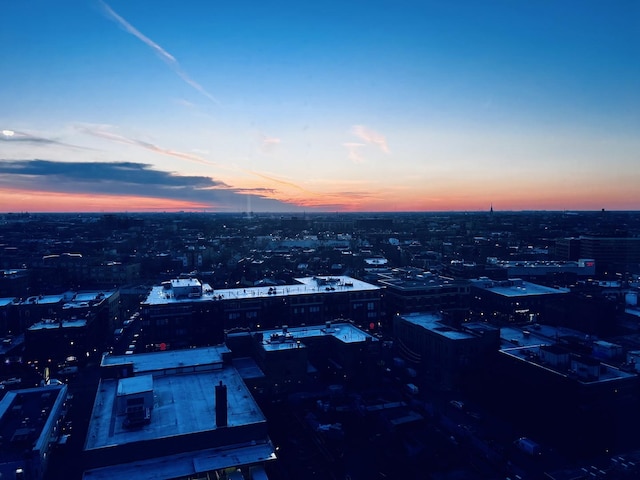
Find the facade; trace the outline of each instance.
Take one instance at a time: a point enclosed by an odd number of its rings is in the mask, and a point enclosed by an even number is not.
[[[312,277],[298,278],[295,284],[214,290],[196,279],[178,279],[153,288],[141,306],[142,310],[141,318],[146,341],[155,344],[164,343],[176,347],[223,343],[224,331],[236,328],[272,328],[283,325],[319,324],[336,319],[350,319],[357,323],[377,325],[380,318],[380,287],[345,276],[330,277]]]
[[[452,390],[461,389],[464,385],[476,372],[481,371],[494,356],[499,348],[499,330],[484,323],[469,323],[460,328],[454,328],[445,324],[443,316],[438,313],[414,313],[402,315],[396,315],[394,319],[394,336],[398,345],[399,354],[407,363],[429,382],[441,388]]]
[[[616,264],[640,263],[640,237],[611,237],[589,236],[582,236],[580,239],[580,251],[582,256],[595,259],[596,262],[605,264],[609,266]]]
[[[86,438],[84,450],[89,468],[84,474],[83,479],[134,478],[164,479],[201,478],[216,478],[240,470],[246,479],[261,478],[265,462],[276,460],[275,451],[268,436],[266,420],[238,372],[231,364],[230,352],[225,346],[118,356],[104,355],[101,365],[102,374]]]
[[[579,258],[589,258],[594,259],[598,266],[598,273],[605,273],[605,269],[640,263],[640,237],[621,237],[591,236],[587,235],[576,238],[567,238],[556,240],[556,253],[558,258],[572,260]]]
[[[2,443],[0,450],[0,478],[34,480],[44,478],[49,458],[52,453],[52,448],[58,440],[61,426],[66,408],[67,386],[61,385],[9,391],[0,402],[0,436]]]

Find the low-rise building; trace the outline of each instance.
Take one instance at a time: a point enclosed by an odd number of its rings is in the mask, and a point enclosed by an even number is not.
[[[214,477],[240,470],[247,480],[267,462],[275,460],[275,450],[268,436],[266,419],[237,371],[231,364],[230,352],[225,346],[118,356],[104,355],[101,365],[102,373],[86,438],[84,450],[89,468],[84,474],[84,479],[135,478],[174,479]]]
[[[59,441],[60,429],[66,410],[66,403],[67,389],[66,385],[59,385],[9,391],[0,402],[0,478],[34,480],[44,478],[48,462],[54,446]]]
[[[394,335],[400,356],[431,383],[445,389],[461,389],[466,381],[479,371],[483,370],[499,349],[499,330],[485,323],[468,323],[459,328],[455,328],[446,324],[442,315],[438,313],[414,313],[402,315],[396,315],[394,319]]]
[[[625,449],[623,438],[630,438],[624,417],[633,414],[638,397],[638,375],[629,369],[623,370],[606,361],[614,361],[619,354],[619,347],[611,343],[591,340],[589,336],[566,329],[541,326],[539,330],[523,330],[515,328],[502,328],[503,347],[500,351],[497,366],[487,387],[495,405],[541,438],[573,454],[593,454],[613,448]]]
[[[429,272],[418,271],[407,269],[400,269],[387,274],[380,274],[378,283],[385,288],[385,299],[387,311],[393,314],[400,313],[435,311],[463,308],[468,305],[470,287],[468,282],[442,276]]]
[[[371,379],[381,352],[380,340],[348,322],[328,322],[320,325],[290,327],[286,326],[278,330],[266,330],[254,333],[256,362],[263,372],[271,385],[279,384],[278,392],[289,389],[297,383],[303,381],[310,371],[331,374],[343,383]]]
[[[174,280],[153,288],[142,305],[142,324],[147,343],[164,343],[176,347],[217,344],[223,341],[224,331],[236,328],[272,328],[282,325],[320,324],[337,319],[349,319],[361,324],[377,324],[380,318],[381,288],[346,276],[330,277],[308,277],[295,279],[297,283],[285,285],[251,287],[216,290],[194,278]]]
[[[551,301],[569,293],[569,289],[561,288],[554,288],[536,284],[519,279],[514,279],[499,281],[495,281],[485,277],[471,280],[471,305],[475,313],[490,321],[501,324],[529,322],[533,320],[538,321],[543,321],[545,308]]]
[[[487,258],[487,264],[493,268],[497,268],[505,271],[508,278],[520,278],[535,281],[543,281],[562,276],[571,276],[578,278],[593,277],[596,273],[596,267],[595,260],[591,259],[579,259],[575,261],[528,260],[499,260],[496,258]]]

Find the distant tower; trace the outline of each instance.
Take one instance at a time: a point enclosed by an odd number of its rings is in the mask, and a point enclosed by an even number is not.
[[[494,211],[493,209],[493,205],[491,202],[490,210],[490,214],[492,215]]]

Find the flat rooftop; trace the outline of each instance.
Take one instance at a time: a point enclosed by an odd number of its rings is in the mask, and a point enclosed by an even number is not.
[[[569,293],[570,289],[560,288],[553,288],[524,281],[520,279],[505,280],[499,281],[494,281],[487,279],[472,279],[471,284],[476,287],[484,290],[493,292],[499,295],[507,297],[516,297],[559,294],[564,294]]]
[[[500,327],[500,335],[502,344],[509,347],[513,345],[524,346],[549,345],[557,343],[561,339],[570,337],[582,339],[586,339],[586,333],[564,327],[558,327],[541,324],[532,325],[519,327],[515,326],[511,327],[508,326]]]
[[[302,342],[307,338],[330,336],[334,337],[344,343],[359,343],[367,341],[378,341],[377,338],[347,322],[331,322],[329,326],[325,325],[292,327],[287,327],[287,332],[285,333],[280,329],[262,330],[263,336],[262,346],[266,350],[276,350],[293,348],[292,345],[297,345],[298,339]],[[305,347],[302,343],[300,347]],[[281,339],[284,334],[285,338]]]
[[[59,295],[33,296],[28,298],[22,302],[23,305],[32,304],[38,304],[42,305],[47,304],[55,304],[61,302],[66,298],[64,294]]]
[[[255,463],[276,460],[273,445],[267,442],[250,445],[238,445],[230,447],[217,448],[167,456],[85,471],[83,480],[110,480],[115,479],[158,480],[193,477],[199,473]]]
[[[426,272],[426,273],[419,274],[408,276],[392,276],[389,278],[380,278],[379,283],[403,290],[414,290],[437,289],[447,286],[458,286],[462,283],[453,279]]]
[[[51,424],[56,421],[55,417],[66,397],[67,386],[63,385],[16,390],[8,392],[0,402],[0,435],[3,441],[0,451],[0,464],[24,459],[25,450],[47,448],[42,437],[43,432],[48,431]]]
[[[0,298],[0,307],[3,307],[13,303],[14,299],[15,298]]]
[[[125,415],[116,415],[115,405],[118,386],[118,379],[101,379],[96,396],[86,438],[85,450],[99,449],[143,442],[149,442],[163,438],[188,435],[193,433],[216,430],[216,421],[214,388],[220,381],[227,386],[228,410],[228,426],[223,428],[267,422],[236,369],[232,367],[226,367],[220,370],[207,372],[171,375],[155,377],[153,381],[153,393],[154,403],[151,415],[151,422],[136,429],[127,429],[122,426]]]
[[[42,330],[55,330],[61,328],[81,328],[87,326],[87,321],[83,319],[78,319],[76,320],[66,320],[60,321],[46,320],[33,324],[27,329],[31,331]]]
[[[74,297],[74,301],[81,302],[85,302],[95,300],[99,300],[104,298],[108,298],[113,295],[116,291],[107,290],[107,291],[103,290],[101,291],[89,292],[85,292],[77,293]]]
[[[540,346],[534,346],[530,347],[518,347],[499,350],[501,354],[507,355],[529,364],[534,365],[564,377],[570,377],[569,372],[546,364],[542,364],[539,359]],[[636,374],[623,371],[595,360],[588,357],[583,357],[576,360],[581,363],[592,365],[598,364],[605,367],[598,370],[600,376],[596,379],[590,380],[573,377],[577,381],[581,383],[590,384],[626,379],[637,377]]]
[[[132,365],[134,374],[148,373],[183,367],[217,366],[221,366],[223,359],[223,354],[229,354],[230,350],[224,345],[217,346],[179,350],[170,350],[159,352],[142,353],[130,355],[113,355],[107,354],[103,355],[100,367]]]
[[[117,395],[123,395],[123,396],[146,392],[153,391],[153,379],[152,375],[141,375],[138,376],[123,378],[118,382],[117,391]]]
[[[179,302],[203,302],[233,299],[244,299],[279,296],[306,295],[314,293],[323,293],[327,294],[335,292],[360,291],[378,291],[380,287],[346,276],[329,276],[327,277],[314,277],[294,278],[299,283],[279,286],[264,286],[214,290],[209,284],[202,284],[202,296],[187,298],[176,298],[172,289],[166,289],[162,285],[154,286],[143,304],[158,305]]]
[[[459,340],[475,338],[475,336],[467,332],[454,329],[442,323],[442,317],[436,313],[411,313],[401,315],[401,318],[409,322],[447,338],[454,340]]]

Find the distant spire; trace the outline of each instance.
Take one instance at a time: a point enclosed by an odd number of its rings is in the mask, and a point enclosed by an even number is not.
[[[493,214],[494,210],[493,208],[493,204],[491,202],[490,210],[490,214]]]

